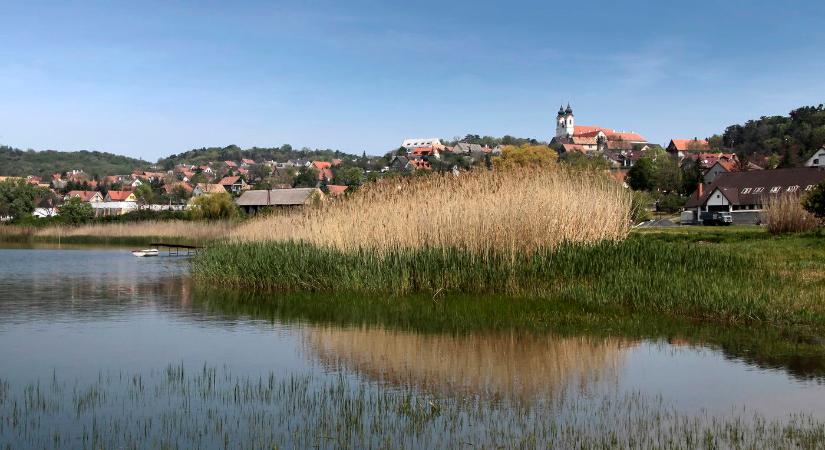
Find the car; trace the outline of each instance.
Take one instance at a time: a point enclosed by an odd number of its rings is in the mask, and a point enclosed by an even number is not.
[[[716,225],[727,226],[731,225],[733,221],[731,212],[703,212],[701,216],[702,223],[705,225]]]

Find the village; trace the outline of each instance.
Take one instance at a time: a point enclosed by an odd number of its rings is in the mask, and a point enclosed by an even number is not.
[[[379,157],[341,154],[339,158],[274,160],[245,158],[220,160],[197,164],[181,162],[166,170],[157,165],[127,174],[91,175],[81,169],[67,167],[65,172],[54,172],[48,180],[35,175],[23,177],[1,176],[0,182],[25,183],[39,189],[30,212],[33,218],[47,218],[60,216],[62,206],[71,200],[89,205],[95,218],[127,215],[136,211],[187,211],[199,197],[228,194],[243,214],[252,215],[264,209],[301,207],[315,201],[339,197],[359,188],[363,184],[384,178],[424,174],[437,171],[458,175],[463,171],[493,167],[492,162],[510,148],[529,146],[542,148],[561,164],[586,167],[602,171],[630,190],[653,192],[646,200],[646,211],[672,215],[674,221],[685,225],[707,223],[708,213],[728,212],[730,219],[725,224],[760,224],[760,211],[770,197],[785,194],[805,194],[825,179],[825,147],[817,151],[799,167],[777,168],[777,162],[768,159],[742,161],[735,153],[707,139],[691,138],[673,138],[664,146],[652,143],[639,133],[597,126],[578,125],[570,104],[558,109],[555,134],[548,142],[515,139],[492,142],[472,135],[451,143],[438,138],[405,138],[397,149]],[[649,173],[653,166],[664,167],[658,177]],[[650,214],[642,214],[637,220],[650,220]],[[14,219],[7,212],[2,220]]]

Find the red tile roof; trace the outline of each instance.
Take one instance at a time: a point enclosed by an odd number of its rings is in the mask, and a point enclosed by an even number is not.
[[[333,166],[330,162],[322,161],[312,161],[312,165],[315,169],[320,170],[329,169]]]
[[[330,195],[333,196],[338,196],[344,193],[348,188],[348,186],[344,185],[327,185],[328,190]]]
[[[672,139],[671,142],[675,148],[679,151],[697,151],[708,150],[710,149],[709,144],[707,140],[689,139]]]
[[[219,184],[223,186],[232,185],[237,183],[241,180],[239,176],[228,176],[220,180],[217,184]]]
[[[229,167],[237,167],[237,164],[235,162],[226,160],[228,161],[224,161],[225,164]]]
[[[124,201],[133,193],[130,191],[117,191],[109,190],[107,196],[113,201]]]

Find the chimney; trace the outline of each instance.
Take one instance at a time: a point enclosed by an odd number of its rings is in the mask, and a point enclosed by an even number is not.
[[[698,196],[699,198],[703,197],[704,193],[704,186],[702,182],[698,183]]]

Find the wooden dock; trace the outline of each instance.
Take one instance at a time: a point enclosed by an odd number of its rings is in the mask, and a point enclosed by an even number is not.
[[[168,256],[172,256],[191,255],[196,253],[204,247],[183,244],[163,243],[150,243],[150,246],[154,248],[159,247],[166,247]],[[182,252],[185,250],[185,253]]]

